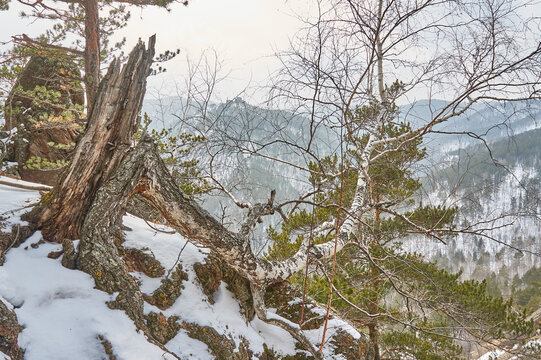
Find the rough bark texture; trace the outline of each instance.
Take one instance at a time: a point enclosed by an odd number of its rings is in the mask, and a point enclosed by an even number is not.
[[[155,38],[151,36],[147,50],[141,41],[130,54],[128,62],[121,68],[120,61],[114,60],[100,85],[100,90],[90,112],[85,133],[75,148],[73,159],[55,188],[51,201],[44,207],[40,220],[44,237],[51,241],[61,242],[79,238],[82,224],[98,188],[108,179],[113,170],[117,168],[129,149],[133,135],[139,124],[139,115],[145,91],[146,81],[154,53]]]
[[[150,39],[148,51],[141,42],[133,50],[126,65],[120,71],[120,64],[115,61],[102,81],[90,114],[86,132],[76,146],[72,162],[55,187],[50,201],[42,209],[40,220],[45,238],[64,243],[64,256],[62,262],[67,267],[80,269],[93,276],[97,289],[118,294],[110,306],[124,310],[138,328],[143,330],[150,341],[164,348],[160,340],[168,338],[174,328],[150,329],[153,320],[143,315],[144,298],[137,281],[127,272],[135,266],[151,265],[130,258],[122,247],[122,218],[130,198],[138,194],[148,201],[176,231],[190,240],[209,247],[228,267],[221,270],[223,276],[233,278],[228,285],[238,294],[247,318],[252,318],[255,312],[262,319],[286,329],[298,342],[316,358],[320,358],[314,347],[298,329],[276,319],[268,318],[263,297],[268,285],[282,282],[303,266],[306,258],[305,243],[295,256],[283,262],[270,262],[259,258],[251,251],[248,233],[263,212],[272,210],[272,201],[267,204],[257,204],[252,208],[248,219],[240,233],[232,233],[182,192],[167,169],[151,139],[145,135],[135,148],[131,148],[131,141],[139,123],[138,116],[154,51],[154,38]],[[169,300],[164,303],[154,302],[163,309],[171,305],[180,294],[183,270],[179,267],[174,277],[164,280],[157,294],[159,301],[161,293]],[[312,256],[317,259],[329,253],[327,244],[312,246]],[[72,239],[80,239],[77,251],[73,248]],[[211,280],[205,284],[212,290],[217,285]]]
[[[265,302],[263,297],[268,284],[284,282],[273,278],[270,283],[264,276],[265,269],[272,269],[272,264],[253,255],[247,244],[243,242],[244,237],[226,230],[213,218],[179,190],[158,154],[151,139],[144,137],[136,148],[131,151],[111,177],[98,191],[84,223],[76,261],[76,266],[93,276],[98,288],[110,293],[119,292],[114,306],[125,310],[139,328],[148,331],[143,314],[143,303],[145,298],[139,291],[136,281],[127,271],[127,265],[123,259],[114,239],[120,235],[123,211],[130,197],[138,193],[142,195],[154,205],[166,219],[170,225],[187,238],[207,246],[228,265],[222,269],[218,260],[209,260],[221,269],[218,275],[225,278],[228,271],[232,271],[236,274],[230,276],[229,289],[240,294],[239,301],[244,309],[247,320],[253,317],[254,311],[261,319],[279,326],[288,331],[299,343],[303,349],[307,350],[316,358],[322,358],[298,328],[290,326],[287,322],[267,317]],[[210,299],[217,283],[198,266],[197,274]],[[168,292],[163,298],[179,295]],[[169,303],[159,307],[163,309],[168,308]],[[244,280],[233,279],[240,275]]]
[[[84,0],[83,4],[85,11],[85,50],[84,54],[85,72],[85,77],[84,77],[86,89],[87,105],[90,110],[95,100],[98,89],[100,70],[100,57],[99,34],[99,9],[97,0]]]

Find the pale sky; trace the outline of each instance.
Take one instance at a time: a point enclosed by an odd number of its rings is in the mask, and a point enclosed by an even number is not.
[[[279,62],[274,56],[275,52],[287,49],[290,40],[301,27],[301,23],[294,14],[301,14],[306,17],[315,3],[311,0],[191,0],[188,7],[179,3],[171,5],[171,12],[155,7],[148,7],[142,10],[136,7],[132,8],[132,17],[127,28],[121,30],[115,35],[119,38],[127,37],[125,51],[129,52],[139,37],[146,41],[151,34],[157,34],[157,51],[181,49],[181,55],[167,63],[167,73],[149,79],[148,97],[159,92],[164,96],[175,95],[174,90],[175,83],[182,83],[186,73],[186,56],[196,60],[204,50],[214,49],[219,59],[223,62],[224,72],[231,71],[228,79],[219,89],[219,100],[225,100],[233,97],[248,86],[264,85],[269,74],[279,68]],[[28,19],[21,19],[17,14],[23,9],[28,9],[13,0],[9,11],[0,11],[0,42],[9,40],[11,35],[25,33],[31,36],[35,36],[43,31],[49,25],[41,21],[33,23]],[[537,3],[534,9],[541,14],[541,4]],[[254,101],[262,100],[255,97]]]
[[[166,64],[168,73],[149,79],[150,91],[158,89],[163,93],[168,93],[174,82],[181,82],[186,72],[186,56],[197,59],[204,50],[214,49],[222,62],[225,70],[231,71],[230,80],[222,85],[220,92],[223,100],[234,96],[248,85],[255,85],[263,83],[270,72],[278,68],[278,61],[272,56],[276,51],[288,48],[288,41],[299,29],[300,23],[293,14],[300,8],[306,7],[306,0],[191,0],[189,6],[173,3],[170,13],[161,8],[149,7],[142,10],[134,7],[128,27],[117,32],[118,38],[127,37],[125,52],[129,51],[140,37],[146,41],[151,34],[157,34],[157,54],[167,49],[174,50],[180,47],[181,55]],[[21,19],[17,14],[26,8],[13,1],[9,11],[0,13],[0,22],[1,26],[0,41],[9,40],[11,35],[25,33],[33,37],[43,31],[48,25],[42,21],[33,23],[28,19]]]
[[[285,50],[288,46],[289,40],[298,30],[301,24],[293,15],[294,7],[305,1],[265,0],[194,0],[186,7],[179,4],[174,5],[171,12],[156,8],[147,8],[141,12],[138,8],[132,12],[132,18],[127,29],[120,31],[119,35],[128,37],[127,45],[135,43],[139,37],[146,39],[153,34],[157,34],[157,51],[180,48],[182,52],[178,57],[166,64],[168,73],[150,80],[151,86],[155,88],[165,87],[166,93],[172,79],[181,79],[186,74],[186,54],[196,60],[203,51],[211,49],[215,50],[219,59],[223,62],[224,71],[231,71],[230,80],[222,84],[220,92],[224,98],[231,98],[248,86],[264,83],[269,73],[280,65],[273,55],[276,50]]]

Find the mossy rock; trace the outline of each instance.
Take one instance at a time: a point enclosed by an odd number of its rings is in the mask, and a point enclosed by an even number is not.
[[[249,348],[248,342],[244,339],[242,339],[240,344],[237,346],[234,340],[225,335],[220,335],[213,327],[203,326],[191,323],[183,322],[181,328],[186,330],[189,336],[206,344],[213,355],[216,359],[225,360],[251,360],[253,357],[253,353]]]
[[[233,269],[215,255],[211,253],[203,263],[194,264],[194,268],[198,280],[204,293],[208,298],[210,303],[214,304],[214,294],[219,287],[222,281],[226,282],[227,289],[232,292],[238,301],[244,316],[250,322],[255,315],[255,310],[253,306],[253,301],[249,282],[241,276]]]
[[[148,330],[153,337],[162,344],[165,344],[175,337],[181,327],[177,322],[179,318],[176,316],[172,316],[168,318],[160,312],[160,313],[151,312],[145,316]]]
[[[16,225],[12,226],[11,233],[4,232],[0,231],[0,266],[3,265],[7,251],[11,248],[15,248],[26,241],[35,231],[35,226],[31,224],[29,225],[22,225],[24,226]],[[0,218],[0,226],[1,222],[2,218]]]
[[[260,360],[309,360],[313,359],[313,356],[309,355],[308,354],[304,352],[300,352],[293,355],[289,355],[283,356],[277,354],[274,350],[270,348],[265,344],[263,344],[264,350],[262,354],[257,357]]]
[[[6,305],[0,300],[0,352],[10,356],[12,360],[18,360],[24,358],[24,351],[18,346],[18,336],[23,328],[18,322],[16,314],[8,309]]]
[[[47,111],[50,114],[56,114],[62,111],[59,107],[52,107],[45,102],[37,101],[31,97],[26,96],[25,92],[32,91],[38,88],[44,88],[52,92],[56,92],[58,96],[56,100],[59,105],[71,105],[76,104],[82,106],[84,105],[84,90],[80,78],[80,73],[79,66],[72,60],[68,57],[61,59],[45,56],[32,56],[19,75],[15,85],[8,97],[10,100],[6,107],[6,113],[7,117],[14,118],[14,122],[5,124],[4,129],[9,130],[17,126],[23,119],[20,114],[31,116],[35,112]],[[30,114],[26,109],[31,109]]]
[[[84,107],[84,93],[80,78],[80,72],[76,63],[68,57],[61,59],[49,57],[33,56],[21,72],[15,85],[11,90],[4,110],[8,120],[4,126],[4,130],[10,130],[16,127],[17,131],[12,144],[9,145],[9,160],[18,162],[18,173],[24,180],[54,185],[62,167],[70,161],[75,144],[78,138],[83,131],[86,120],[83,113]]]
[[[227,289],[231,291],[235,296],[239,302],[244,316],[249,322],[253,319],[255,315],[255,309],[253,305],[253,300],[249,281],[242,277],[234,270],[223,262],[222,263],[222,267],[223,279],[227,285]]]
[[[159,288],[154,291],[151,296],[144,295],[144,299],[149,303],[158,307],[159,309],[164,310],[172,306],[180,295],[183,288],[182,281],[188,280],[188,274],[182,270],[182,265],[178,265],[176,269],[171,273],[169,277],[163,279]]]
[[[156,260],[154,256],[146,253],[139,249],[133,248],[129,248],[124,250],[123,256],[128,272],[136,271],[141,272],[148,276],[152,278],[157,278],[162,276],[165,274],[165,270],[158,260]]]
[[[219,265],[217,261],[213,257],[212,260],[207,259],[206,263],[195,263],[193,267],[199,283],[201,286],[203,292],[207,297],[210,303],[213,304],[215,303],[214,294],[218,289],[221,283],[223,278],[223,274]]]

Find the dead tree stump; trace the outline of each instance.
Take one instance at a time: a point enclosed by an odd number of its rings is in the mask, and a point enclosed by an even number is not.
[[[98,94],[90,111],[85,132],[75,148],[71,163],[57,182],[49,202],[45,203],[40,214],[39,223],[45,239],[62,243],[79,238],[83,222],[98,189],[109,177],[122,161],[131,147],[133,136],[139,125],[142,102],[145,93],[147,77],[149,74],[154,54],[155,36],[149,39],[148,50],[141,41],[133,49],[126,64],[121,67],[120,61],[114,60],[100,84]]]

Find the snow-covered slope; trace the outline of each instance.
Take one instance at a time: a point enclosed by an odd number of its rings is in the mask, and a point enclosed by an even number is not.
[[[114,299],[117,294],[107,294],[94,288],[94,282],[91,276],[78,270],[69,270],[61,265],[61,258],[54,259],[47,256],[61,249],[61,245],[43,242],[40,232],[36,232],[21,245],[8,251],[4,265],[0,267],[0,300],[16,313],[20,324],[24,327],[19,336],[19,346],[25,350],[26,360],[97,359],[109,358],[107,352],[112,352],[117,359],[175,359],[172,355],[150,342],[123,311],[110,309],[106,304]],[[300,354],[292,337],[283,329],[266,323],[255,317],[250,322],[243,316],[239,303],[224,281],[215,293],[213,304],[204,293],[192,265],[198,263],[205,263],[209,250],[196,246],[177,234],[170,234],[157,231],[142,220],[127,214],[123,220],[126,227],[124,247],[139,249],[154,256],[165,269],[165,274],[181,265],[187,276],[180,295],[173,305],[164,311],[146,303],[145,313],[155,312],[168,318],[174,316],[181,329],[165,345],[168,351],[183,359],[210,359],[219,358],[206,343],[195,338],[186,324],[215,329],[215,333],[236,345],[237,351],[240,345],[246,343],[255,360],[269,348],[274,354],[283,356]],[[0,210],[2,230],[6,231],[16,224],[25,224],[20,218],[30,205],[37,202],[40,197],[38,192],[0,185]],[[347,359],[342,355],[336,354],[332,336],[339,331],[348,333],[357,339],[361,335],[343,321],[332,319],[325,350],[328,359]],[[132,272],[140,280],[142,292],[149,294],[159,287],[163,277],[151,278],[142,273]],[[305,333],[316,344],[321,338],[322,328],[315,328]],[[0,359],[10,359],[7,355],[0,353]],[[271,316],[281,318],[277,313]]]
[[[474,228],[483,229],[484,237],[473,234],[463,233],[449,239],[447,245],[428,239],[418,237],[406,242],[407,250],[421,253],[454,271],[463,270],[463,277],[480,280],[490,278],[495,282],[503,295],[511,296],[512,286],[520,286],[520,279],[532,268],[541,266],[541,217],[541,174],[540,170],[541,146],[541,129],[526,131],[511,138],[502,139],[488,143],[490,155],[485,145],[470,146],[457,152],[451,153],[446,164],[426,178],[422,199],[424,203],[438,204],[443,202],[450,206],[458,206],[459,228],[470,225]]]

